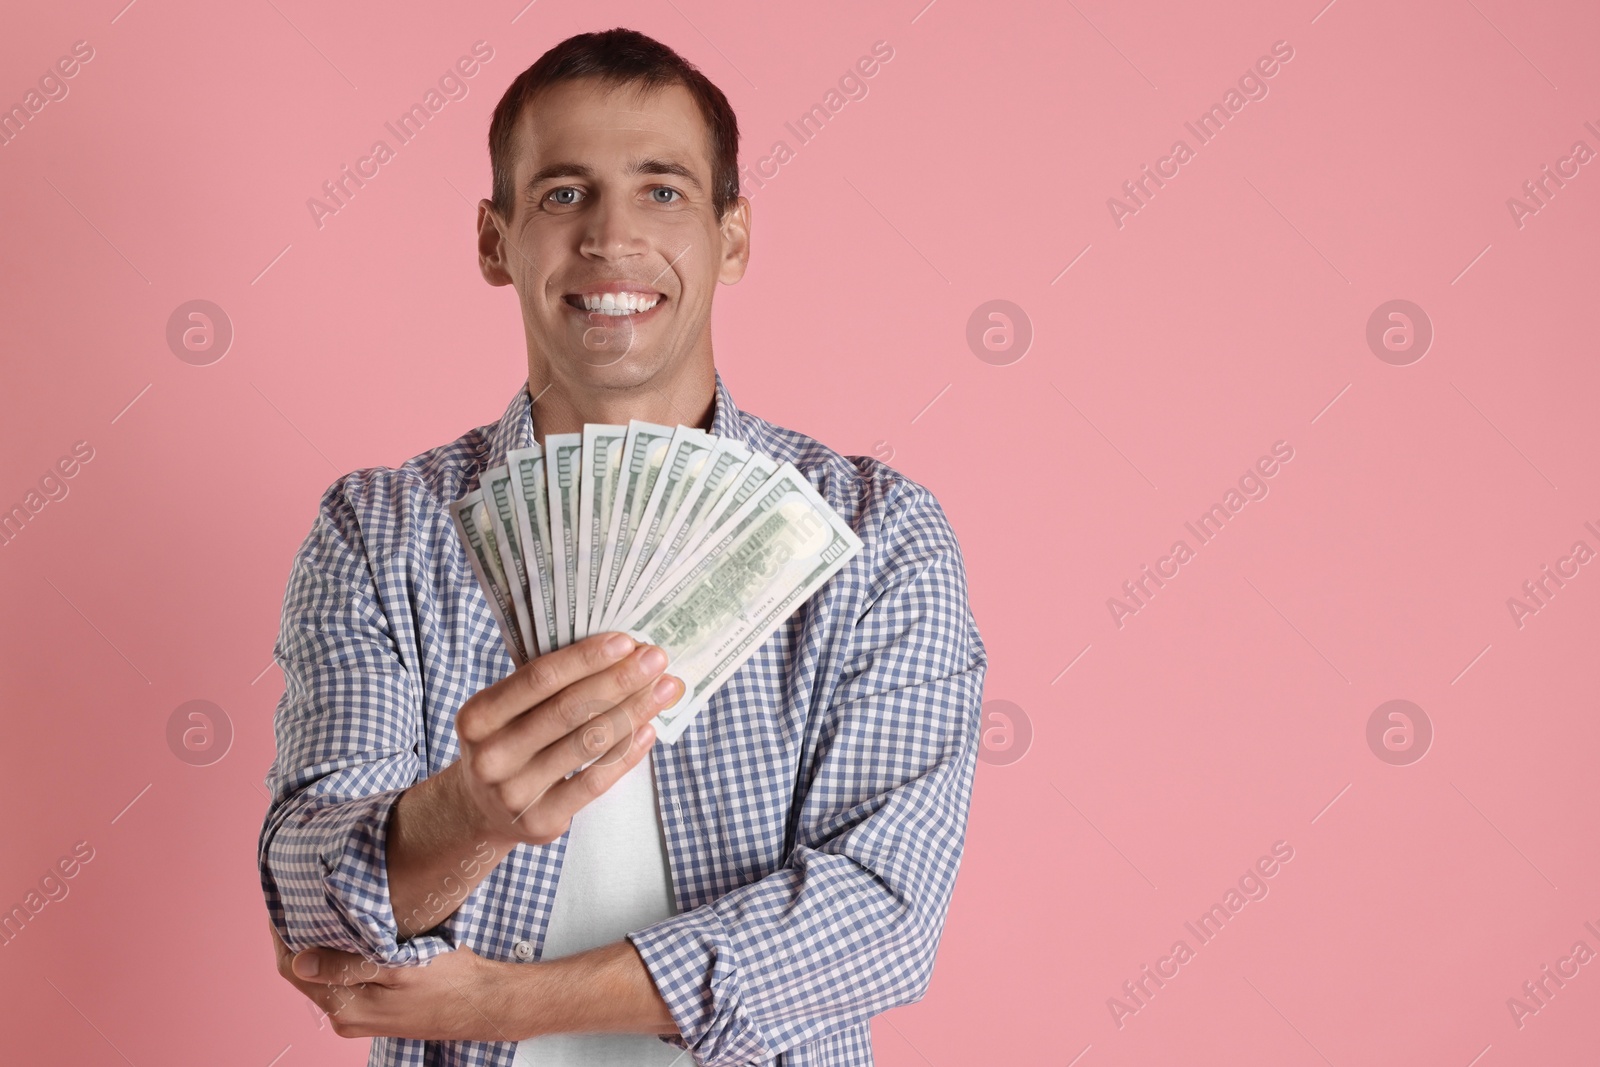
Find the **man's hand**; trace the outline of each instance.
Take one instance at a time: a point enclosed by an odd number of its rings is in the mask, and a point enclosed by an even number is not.
[[[468,698],[455,716],[461,756],[442,771],[405,790],[391,810],[386,856],[389,896],[400,940],[426,932],[452,915],[515,845],[552,843],[566,831],[574,814],[620,779],[646,755],[654,738],[647,721],[682,697],[682,680],[663,674],[666,656],[658,647],[642,646],[621,633],[599,633],[531,661],[505,678]],[[569,779],[565,776],[587,763],[591,765]]]
[[[293,954],[270,922],[279,973],[327,1014],[336,1035],[348,1038],[385,1036],[429,1040],[517,1041],[532,1034],[525,1016],[528,1010],[520,980],[532,977],[529,968],[482,959],[467,946],[438,956],[423,966],[384,967],[352,954],[321,948]]]
[[[489,839],[509,846],[518,843],[541,845],[555,841],[566,831],[574,814],[620,779],[644,757],[655,737],[648,721],[682,697],[683,682],[664,673],[667,655],[654,645],[640,645],[622,633],[600,633],[531,660],[510,675],[467,699],[456,716],[455,727],[460,743],[459,782],[472,816]],[[578,775],[566,776],[590,761],[594,761]]]

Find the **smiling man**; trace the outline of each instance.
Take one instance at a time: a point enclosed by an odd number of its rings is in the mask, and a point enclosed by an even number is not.
[[[374,1038],[369,1063],[472,1065],[870,1065],[870,1017],[925,995],[961,855],[977,751],[986,654],[969,609],[961,551],[942,510],[928,490],[874,459],[842,454],[736,407],[712,360],[711,309],[716,285],[737,283],[749,262],[750,202],[738,195],[736,119],[722,92],[668,47],[618,28],[562,41],[515,80],[495,109],[489,135],[494,189],[478,210],[479,267],[489,284],[514,287],[524,323],[529,371],[501,418],[395,468],[357,470],[330,486],[291,570],[275,657],[288,682],[274,722],[278,747],[258,857],[281,973],[326,1012],[339,1035]],[[653,745],[647,722],[683,693],[659,649],[603,632],[514,667],[446,510],[510,451],[590,423],[633,420],[697,426],[797,466],[865,545],[731,677],[673,746]]]

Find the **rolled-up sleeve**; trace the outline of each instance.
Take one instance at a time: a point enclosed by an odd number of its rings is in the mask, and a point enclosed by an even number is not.
[[[359,474],[340,479],[324,495],[314,526],[298,551],[291,570],[274,657],[287,683],[275,713],[276,759],[266,779],[271,800],[259,841],[258,859],[269,916],[287,945],[296,951],[319,946],[351,952],[388,965],[416,964],[459,946],[453,933],[467,906],[430,933],[401,942],[390,901],[386,853],[389,816],[402,791],[419,781],[422,710],[419,689],[398,653],[394,637],[396,621],[383,610],[366,541],[349,493],[363,491]]]
[[[924,488],[908,482],[868,548],[870,585],[855,618],[840,625],[840,639],[850,642],[822,722],[814,727],[815,758],[801,766],[796,842],[783,868],[710,902],[630,935],[682,1034],[662,1037],[707,1067],[750,1063],[824,1038],[888,1009],[920,1000],[927,989],[963,847],[979,740],[986,655],[968,604],[964,566],[957,541],[939,504]]]

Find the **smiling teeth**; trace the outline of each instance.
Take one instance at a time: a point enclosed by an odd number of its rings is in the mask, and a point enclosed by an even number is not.
[[[579,297],[585,310],[613,315],[623,315],[648,311],[659,302],[660,296],[637,293],[607,293],[603,294],[583,294]]]

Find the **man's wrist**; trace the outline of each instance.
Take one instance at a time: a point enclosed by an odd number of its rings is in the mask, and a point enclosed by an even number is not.
[[[385,859],[397,941],[403,942],[434,929],[457,910],[482,881],[492,872],[519,841],[493,831],[466,793],[463,770],[459,761],[405,790],[391,810]]]
[[[617,1032],[647,1034],[678,1034],[678,1027],[631,941],[623,940],[551,961],[499,964],[515,969],[505,980],[515,999],[508,1012],[508,1027],[515,1027],[516,1040],[556,1033],[579,1032]]]
[[[521,963],[503,962],[494,964],[497,979],[508,996],[506,1034],[510,1040],[521,1041],[555,1032],[549,1028],[549,1014],[545,1007],[542,989],[547,977],[544,973],[545,965],[538,963]]]
[[[441,798],[451,812],[454,823],[464,829],[464,841],[472,843],[486,843],[494,849],[496,856],[503,856],[522,841],[511,833],[509,826],[497,824],[482,812],[469,793],[465,768],[461,759],[457,759],[438,775],[445,787],[441,793]]]

